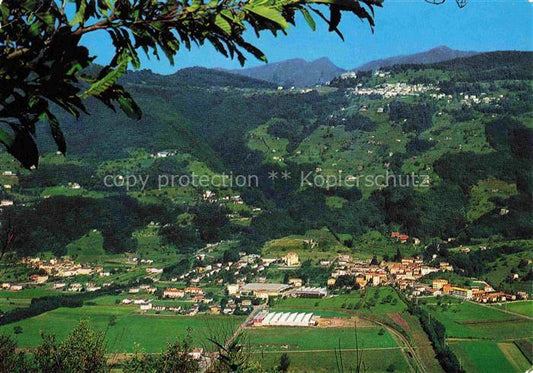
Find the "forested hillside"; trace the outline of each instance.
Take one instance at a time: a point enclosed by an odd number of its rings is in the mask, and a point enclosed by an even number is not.
[[[146,244],[139,232],[151,222],[157,224],[157,242],[181,253],[224,239],[239,239],[242,248],[250,252],[262,250],[267,241],[293,235],[304,235],[313,230],[328,229],[335,238],[331,246],[363,251],[383,244],[391,231],[399,231],[422,240],[423,244],[451,242],[455,245],[515,239],[531,238],[532,222],[531,210],[533,129],[531,100],[533,72],[531,52],[496,52],[428,65],[398,65],[376,72],[359,72],[357,77],[334,78],[330,83],[311,90],[285,89],[264,82],[215,70],[192,68],[165,77],[146,71],[127,74],[122,80],[145,113],[138,123],[93,102],[88,105],[92,114],[75,121],[62,115],[68,147],[66,158],[55,154],[52,141],[44,129],[37,136],[44,154],[39,170],[23,171],[6,153],[0,158],[2,169],[16,174],[2,176],[3,199],[15,201],[13,206],[4,207],[16,233],[15,249],[22,255],[47,251],[65,255],[68,245],[95,229],[102,232],[104,249],[110,253],[136,250]],[[254,187],[158,187],[157,175],[231,174],[256,175],[260,182]],[[367,176],[412,174],[423,175],[424,186],[387,186],[363,182]],[[106,187],[104,176],[150,175],[145,188]],[[310,186],[300,182],[300,175],[309,174],[330,180],[362,180],[357,186],[334,183]],[[268,177],[270,171],[291,173],[291,178],[273,180]],[[215,197],[204,196],[208,189]]]

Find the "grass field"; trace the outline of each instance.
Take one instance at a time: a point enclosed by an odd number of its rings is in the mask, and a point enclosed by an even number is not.
[[[90,190],[81,188],[82,189],[74,189],[70,187],[66,186],[52,186],[44,189],[40,196],[44,196],[42,197],[49,196],[77,196],[89,198],[103,198],[110,195],[112,194],[103,192]]]
[[[336,366],[335,355],[335,349],[342,348],[344,364],[353,364],[355,359],[355,334],[353,328],[265,328],[248,330],[246,334],[251,348],[255,351],[254,359],[262,362],[263,367],[272,367],[279,363],[281,353],[287,352],[291,360],[291,371],[334,371]],[[359,346],[363,352],[363,358],[369,371],[384,371],[390,364],[394,365],[397,371],[409,371],[408,365],[395,339],[386,331],[380,336],[380,327],[358,327],[358,334]]]
[[[301,262],[306,260],[331,259],[335,258],[340,253],[350,254],[350,250],[338,242],[331,232],[325,228],[307,231],[305,235],[293,235],[270,241],[266,243],[262,250],[262,254],[268,258],[277,258],[285,256],[289,252],[293,252],[297,253]],[[311,240],[317,243],[317,247],[310,249],[305,242]]]
[[[524,372],[531,368],[531,365],[527,359],[517,346],[513,343],[498,343],[498,346],[503,353],[506,357],[509,362],[520,372]]]
[[[0,297],[0,312],[7,312],[17,308],[24,308],[29,307],[31,300],[30,298],[16,298]],[[0,295],[3,295],[1,291]]]
[[[235,329],[244,319],[243,317],[225,316],[200,316],[196,317],[178,316],[142,315],[138,313],[138,309],[128,306],[86,306],[79,308],[61,308],[15,323],[0,327],[0,333],[4,332],[14,336],[19,341],[19,347],[34,347],[41,343],[40,331],[56,334],[59,339],[63,339],[75,326],[80,320],[85,319],[89,320],[92,326],[98,330],[105,331],[108,350],[110,352],[135,352],[137,346],[148,352],[161,352],[166,346],[167,342],[171,342],[186,335],[188,327],[190,328],[195,345],[202,346],[205,342],[211,331],[223,327],[229,329]],[[14,335],[13,330],[14,326],[21,326],[24,333]],[[116,317],[116,324],[109,327],[109,321],[112,316]]]
[[[355,348],[355,337],[354,328],[300,328],[271,327],[267,328],[259,328],[247,330],[246,334],[252,347],[257,350],[271,351],[296,350],[334,350],[340,343],[341,348],[350,349]],[[380,327],[358,327],[358,332],[359,344],[361,348],[388,348],[397,346],[396,342],[388,332],[379,336]]]
[[[500,309],[532,317],[533,315],[533,301],[529,300],[530,301],[521,301],[506,303],[504,303],[500,305],[494,305],[492,306],[496,309]]]
[[[312,309],[314,315],[327,318],[336,318],[349,317],[350,313],[349,312],[345,310],[341,311],[336,311],[318,310]],[[280,307],[282,306],[279,306],[271,309],[276,312],[281,312],[296,313],[301,312],[306,308],[293,308],[295,309]]]
[[[406,310],[406,305],[398,298],[394,289],[387,287],[382,288],[367,288],[366,293],[356,292],[319,299],[303,299],[293,298],[278,300],[271,309],[276,311],[295,312],[314,312],[317,316],[328,317],[336,317],[340,316],[347,317],[355,315],[383,322],[397,330],[402,330],[408,335],[421,360],[428,370],[432,372],[443,372],[435,357],[435,353],[429,340],[416,317],[410,315]],[[334,355],[323,354],[325,361],[316,366],[305,364],[305,359],[309,359],[311,355],[300,352],[307,342],[298,342],[304,338],[297,333],[293,339],[295,345],[287,347],[288,343],[283,344],[281,338],[277,343],[275,332],[265,332],[264,336],[257,332],[261,338],[256,338],[266,344],[271,349],[277,345],[282,345],[287,350],[297,349],[298,353],[290,353],[291,359],[294,354],[294,364],[298,364],[298,369],[302,371],[328,371],[327,364],[332,364],[330,370],[335,367]],[[397,353],[401,356],[399,350],[387,350],[383,354],[386,358],[382,365],[373,365],[369,371],[379,371],[378,367],[383,371],[391,364],[396,365],[396,371],[407,371],[407,367],[398,363],[393,356]],[[338,343],[339,329],[318,329],[317,344],[333,344]],[[359,336],[362,341],[372,334],[372,328],[361,327]],[[280,353],[273,357],[273,351],[265,355],[265,361],[273,365]],[[362,306],[358,309],[353,306],[358,304],[363,305],[370,300],[376,305],[368,307]],[[377,336],[378,340],[373,340],[368,347],[377,348],[376,345],[383,336]],[[352,344],[349,334],[343,334],[348,337],[343,344],[343,348],[347,348],[344,343]],[[337,339],[332,340],[327,336],[329,332],[337,334]],[[391,298],[397,302],[381,303],[386,298]],[[376,351],[368,351],[373,356]],[[274,333],[272,337],[267,333]],[[353,329],[347,328],[345,332]],[[401,365],[405,368],[400,370]],[[382,339],[381,342],[388,340]]]
[[[355,238],[354,246],[355,248],[354,257],[361,258],[372,258],[373,254],[379,257],[386,255],[392,257],[399,249],[403,256],[410,256],[421,249],[414,245],[401,244],[397,243],[387,236],[377,231],[370,231]]]
[[[493,198],[507,198],[517,193],[516,186],[515,184],[511,184],[504,181],[492,178],[479,181],[476,185],[472,187],[471,194],[471,199],[470,199],[467,211],[467,219],[470,221],[474,221],[492,210],[497,206],[490,200]]]
[[[446,326],[447,337],[462,338],[510,339],[514,338],[527,337],[533,334],[527,320],[523,319],[501,312],[496,309],[490,307],[486,307],[468,302],[454,303],[445,307],[435,306],[426,306],[433,315]]]
[[[530,368],[525,358],[514,344],[510,343],[501,344],[491,341],[461,341],[459,342],[450,342],[450,345],[460,360],[461,363],[467,372],[523,372]]]
[[[260,125],[248,134],[249,139],[247,144],[250,149],[258,151],[265,155],[265,162],[283,164],[284,158],[286,155],[286,149],[289,142],[287,138],[276,138],[268,134],[268,125]]]
[[[86,263],[99,261],[102,257],[106,255],[105,251],[103,247],[103,238],[101,233],[97,231],[91,231],[84,236],[75,241],[74,241],[67,245],[67,254],[75,260],[80,263]]]
[[[337,372],[336,360],[334,351],[324,352],[301,351],[299,352],[287,352],[291,362],[289,372]],[[409,372],[410,369],[402,353],[399,349],[392,349],[388,350],[367,350],[363,351],[363,361],[367,369],[365,370],[367,373],[380,372],[385,372],[389,367],[394,366],[394,372]],[[256,353],[253,360],[260,361],[263,368],[273,368],[278,366],[282,353]],[[354,367],[356,363],[355,353],[350,351],[345,351],[342,358],[345,371],[353,371],[349,369]]]
[[[467,372],[483,372],[487,371],[508,372],[522,372],[529,368],[526,358],[512,341],[533,336],[529,320],[501,312],[497,309],[468,302],[454,302],[444,307],[440,306],[426,306],[434,317],[445,325],[449,345],[463,364]]]

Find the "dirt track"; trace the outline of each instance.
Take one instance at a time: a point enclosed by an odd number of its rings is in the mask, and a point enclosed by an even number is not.
[[[358,327],[371,327],[376,325],[368,321],[360,318],[350,317],[352,318],[329,318],[321,317],[317,319],[317,327],[322,328],[329,328],[350,327],[354,327],[355,324]]]

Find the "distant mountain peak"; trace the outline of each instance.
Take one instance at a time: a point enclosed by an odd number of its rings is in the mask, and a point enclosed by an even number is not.
[[[441,62],[463,57],[469,57],[479,53],[480,52],[455,50],[447,46],[441,45],[426,51],[405,55],[400,55],[368,62],[354,69],[354,71],[375,70],[382,68],[400,64],[425,64]]]
[[[332,61],[327,57],[324,56],[324,57],[319,58],[315,60],[311,61],[311,63],[328,63],[334,65]]]
[[[312,86],[318,84],[322,84],[345,72],[345,70],[336,66],[328,57],[322,57],[312,61],[307,61],[301,58],[297,58],[271,63],[265,65],[244,69],[228,70],[232,73],[246,76],[251,78],[263,80],[283,86],[293,86],[297,87]]]
[[[452,49],[450,47],[443,45],[439,46],[438,46],[429,50],[430,51],[452,51]]]

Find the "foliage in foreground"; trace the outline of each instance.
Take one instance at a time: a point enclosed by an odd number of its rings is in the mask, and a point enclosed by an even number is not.
[[[7,372],[101,372],[107,371],[106,351],[104,333],[94,331],[87,321],[81,321],[63,341],[58,342],[54,335],[42,334],[43,343],[36,348],[33,358],[26,358],[23,353],[16,353],[16,341],[6,335],[0,335],[0,372]]]

